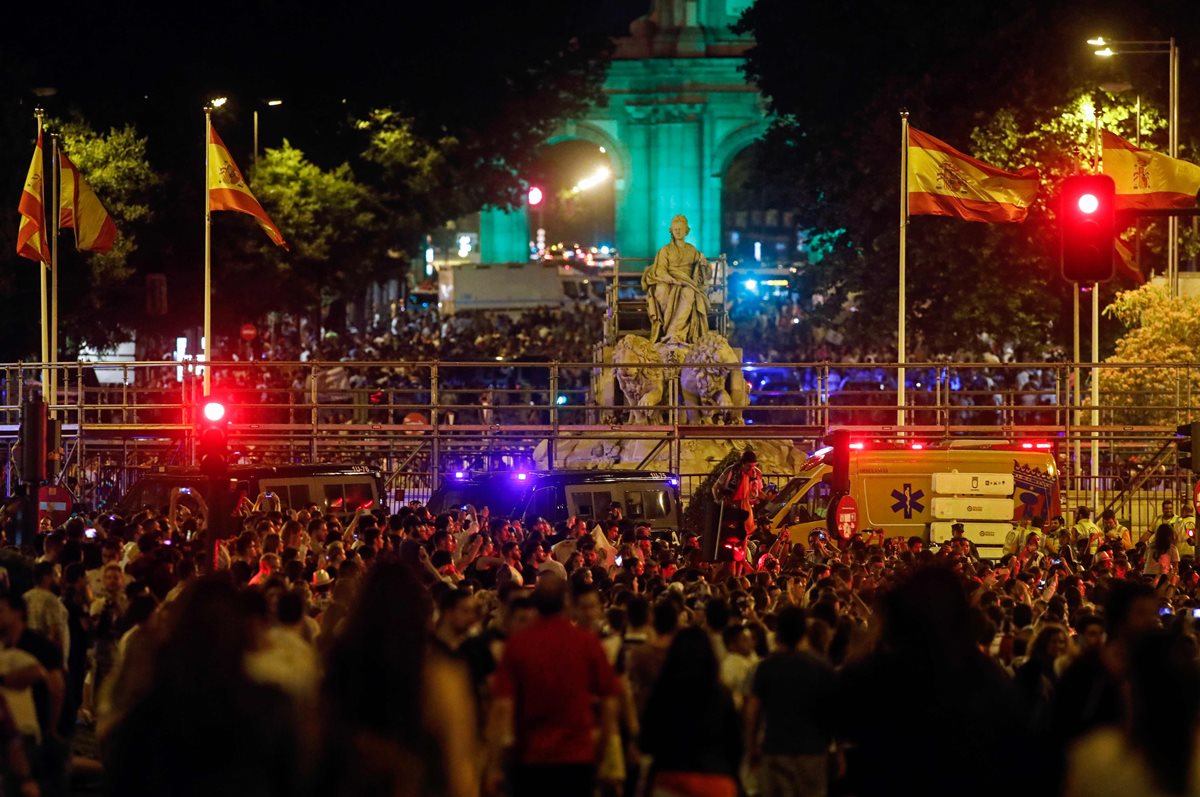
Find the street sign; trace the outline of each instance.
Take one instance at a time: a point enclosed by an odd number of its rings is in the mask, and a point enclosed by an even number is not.
[[[1011,520],[1013,516],[1013,501],[1009,498],[975,497],[948,497],[938,496],[931,499],[931,510],[934,518],[941,520]]]
[[[240,334],[242,339],[247,342],[253,341],[257,336],[257,330],[255,325],[248,323],[241,325]]]
[[[38,518],[49,517],[55,526],[63,524],[70,518],[74,508],[71,492],[64,487],[46,485],[40,487],[38,491]]]
[[[934,494],[947,495],[978,495],[1011,496],[1014,489],[1014,479],[1012,473],[934,473],[932,477],[932,486]]]
[[[843,540],[849,539],[858,530],[858,512],[857,501],[848,493],[839,499],[833,513],[829,515],[828,522],[830,533]]]

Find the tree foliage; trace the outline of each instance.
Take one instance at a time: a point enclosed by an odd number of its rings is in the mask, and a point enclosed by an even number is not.
[[[380,237],[382,212],[373,191],[356,179],[348,163],[324,171],[285,139],[281,147],[267,149],[252,174],[251,188],[287,241],[290,251],[279,250],[264,236],[250,216],[230,213],[217,214],[224,233],[219,236],[220,261],[216,265],[221,276],[219,288],[223,304],[234,309],[226,314],[231,322],[253,318],[267,310],[313,311],[320,307],[322,287],[335,296],[376,276],[375,265],[387,258]],[[248,286],[270,286],[269,290],[244,290]]]
[[[1171,408],[1196,404],[1200,389],[1200,298],[1193,296],[1170,297],[1164,284],[1146,284],[1137,289],[1119,293],[1105,311],[1105,315],[1118,321],[1128,329],[1116,342],[1114,354],[1104,361],[1110,366],[1101,370],[1102,406],[1120,407],[1111,423],[1173,425],[1184,420]],[[1148,369],[1142,365],[1166,366]]]
[[[778,180],[792,187],[792,201],[820,244],[807,271],[815,301],[811,316],[815,327],[840,330],[848,344],[888,352],[896,324],[900,186],[900,108],[909,110],[911,125],[1001,168],[1038,167],[1043,181],[1039,200],[1023,224],[981,224],[937,217],[912,216],[908,231],[909,357],[957,353],[977,360],[984,340],[1009,341],[1018,359],[1038,359],[1070,349],[1070,288],[1058,277],[1058,245],[1052,203],[1057,182],[1077,165],[1089,170],[1097,113],[1107,127],[1130,136],[1133,93],[1114,95],[1096,88],[1102,81],[1122,80],[1143,87],[1143,133],[1152,143],[1165,138],[1155,100],[1165,100],[1163,65],[1128,57],[1100,65],[1082,43],[1090,35],[1137,30],[1137,38],[1160,38],[1183,4],[1167,0],[1134,11],[1115,2],[1035,4],[1011,0],[951,6],[931,0],[900,4],[879,0],[848,4],[804,4],[780,0],[757,0],[741,20],[741,29],[754,34],[755,46],[747,53],[746,73],[766,95],[777,119],[766,141]],[[1151,226],[1145,251],[1154,256],[1162,234]],[[837,80],[803,79],[817,73],[838,75]],[[806,31],[804,48],[795,48],[797,31]]]

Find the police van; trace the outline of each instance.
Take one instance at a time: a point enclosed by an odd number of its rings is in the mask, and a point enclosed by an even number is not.
[[[382,474],[378,469],[364,466],[332,464],[311,465],[235,465],[228,468],[228,477],[238,501],[244,497],[253,503],[262,492],[278,498],[284,509],[301,509],[314,504],[329,513],[352,513],[360,508],[375,508],[381,506],[385,494]],[[127,515],[148,508],[163,510],[169,505],[172,488],[181,488],[182,495],[199,494],[209,501],[210,480],[196,467],[162,467],[140,479],[119,501],[117,507],[120,512]]]
[[[460,509],[469,504],[480,510],[487,505],[492,517],[518,519],[528,524],[541,517],[555,525],[573,516],[592,521],[607,519],[611,506],[620,507],[625,519],[634,523],[645,523],[656,531],[678,531],[681,512],[678,490],[679,478],[665,473],[622,470],[563,470],[543,472],[519,470],[470,475],[460,472],[447,479],[431,497],[428,503],[430,510],[437,513]]]
[[[858,530],[879,529],[886,536],[919,537],[929,543],[943,543],[951,538],[951,526],[958,521],[964,525],[964,536],[975,544],[984,558],[1000,557],[1008,533],[1019,518],[1048,518],[1061,513],[1059,474],[1051,443],[1013,441],[950,441],[942,443],[885,443],[856,439],[840,431],[832,436],[831,444],[811,453],[796,476],[760,510],[774,534],[787,528],[793,541],[806,542],[811,531],[820,530],[845,539]]]

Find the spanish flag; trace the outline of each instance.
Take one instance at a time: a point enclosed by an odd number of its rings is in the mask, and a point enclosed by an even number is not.
[[[215,130],[210,127],[207,180],[211,210],[239,211],[253,216],[273,243],[287,251],[288,247],[279,230],[253,195],[225,145]]]
[[[957,217],[968,221],[991,222],[1022,222],[1039,189],[1038,174],[1036,168],[1026,167],[1014,173],[1004,171],[957,151],[939,139],[910,127],[908,143],[908,171],[909,213],[915,215],[937,215]]]
[[[38,262],[49,263],[50,259],[46,242],[44,216],[44,178],[42,134],[40,125],[33,159],[29,168],[23,191],[19,201],[18,209],[20,220],[16,244],[16,251],[18,255]]]
[[[1113,178],[1116,185],[1115,207],[1119,210],[1135,209],[1139,210],[1193,208],[1197,206],[1197,193],[1200,189],[1200,166],[1153,151],[1137,148],[1131,143],[1105,130],[1102,135],[1103,173]]]
[[[1114,262],[1115,272],[1122,277],[1138,285],[1143,285],[1146,281],[1145,276],[1139,268],[1137,263],[1135,254],[1132,248],[1118,236],[1114,238]]]
[[[61,181],[59,211],[59,228],[74,228],[77,250],[105,253],[111,250],[117,236],[117,229],[112,219],[90,186],[82,177],[79,171],[64,152],[59,150]]]

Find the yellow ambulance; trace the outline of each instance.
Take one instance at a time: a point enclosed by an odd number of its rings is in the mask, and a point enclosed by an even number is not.
[[[949,441],[941,443],[898,443],[857,440],[845,434],[809,456],[794,479],[760,509],[773,534],[788,529],[792,540],[806,543],[811,532],[818,529],[846,538],[855,524],[858,531],[881,529],[886,536],[923,538],[927,543],[941,543],[951,538],[951,526],[958,521],[964,525],[964,536],[975,544],[983,557],[998,557],[1014,522],[1024,517],[1046,519],[1061,513],[1059,479],[1052,443],[1027,441]],[[847,504],[855,523],[844,523]],[[835,506],[843,516],[834,523]]]

